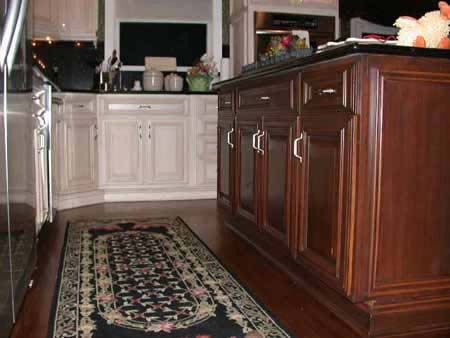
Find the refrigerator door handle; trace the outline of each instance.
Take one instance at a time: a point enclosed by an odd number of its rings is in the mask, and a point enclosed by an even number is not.
[[[14,32],[9,51],[6,60],[9,74],[12,70],[15,58],[21,41],[21,37],[25,20],[27,13],[28,0],[22,0],[21,3],[19,13],[16,24],[16,29]]]
[[[21,4],[21,0],[12,0],[9,5],[7,16],[5,22],[4,29],[1,41],[0,50],[0,69],[3,71],[6,60],[11,43],[14,33],[14,29],[16,26],[20,10]]]

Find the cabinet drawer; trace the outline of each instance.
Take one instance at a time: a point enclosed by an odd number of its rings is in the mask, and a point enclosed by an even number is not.
[[[272,84],[263,86],[257,86],[249,88],[243,88],[238,91],[238,111],[249,110],[255,110],[263,108],[265,109],[282,110],[294,110],[294,102],[293,98],[294,86],[294,81],[291,79],[284,79],[281,81],[274,82],[268,79],[267,81],[272,82]]]
[[[228,92],[219,95],[218,104],[218,108],[220,112],[232,112],[233,108],[233,97],[232,92]]]
[[[347,64],[336,66],[317,67],[312,70],[307,70],[302,72],[301,97],[301,113],[317,112],[344,111],[350,111],[355,112],[353,99],[355,84],[352,82],[352,75],[354,64]]]
[[[175,97],[166,95],[163,97],[156,97],[152,95],[147,97],[140,95],[140,97],[111,97],[104,100],[101,105],[101,112],[106,114],[125,113],[137,113],[157,115],[159,114],[164,115],[170,114],[171,115],[186,115],[190,112],[188,107],[189,103],[189,98],[178,95]]]

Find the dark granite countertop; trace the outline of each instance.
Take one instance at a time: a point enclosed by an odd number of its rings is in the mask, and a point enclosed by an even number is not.
[[[223,86],[234,83],[241,80],[248,79],[280,72],[284,70],[299,68],[307,65],[353,54],[370,54],[393,55],[416,57],[422,57],[445,58],[450,59],[450,49],[421,48],[400,46],[380,44],[371,44],[349,43],[340,46],[330,47],[307,57],[295,58],[272,65],[262,67],[253,71],[245,73],[233,78],[213,84],[213,89],[216,90]]]
[[[107,91],[107,92],[96,90],[73,89],[69,89],[65,88],[67,89],[62,89],[62,93],[81,93],[90,94],[88,93],[95,94],[109,95],[122,94],[130,94],[134,95],[151,94],[156,95],[154,94],[162,95],[160,94],[167,95],[214,95],[218,94],[214,91],[204,92],[180,91],[182,92],[157,91]]]

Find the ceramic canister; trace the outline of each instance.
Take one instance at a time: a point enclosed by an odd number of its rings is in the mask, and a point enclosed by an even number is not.
[[[144,90],[149,91],[161,91],[163,88],[163,84],[164,80],[162,72],[159,71],[155,69],[148,69],[150,70],[146,70],[143,74],[143,84]]]

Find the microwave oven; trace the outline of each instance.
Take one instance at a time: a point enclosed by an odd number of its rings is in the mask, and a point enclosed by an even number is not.
[[[310,47],[315,48],[322,44],[335,40],[335,17],[331,16],[312,15],[285,13],[255,12],[255,16],[254,20],[255,26],[254,33],[255,31],[255,60],[257,60],[259,55],[265,52],[266,47],[274,35],[286,35],[295,30],[308,30]]]

